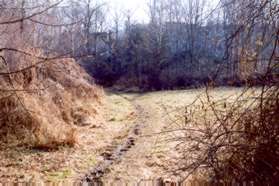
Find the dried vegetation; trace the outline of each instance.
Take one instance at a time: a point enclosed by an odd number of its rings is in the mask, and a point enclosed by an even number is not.
[[[86,73],[73,59],[67,58],[60,58],[42,62],[42,59],[37,58],[39,51],[32,49],[28,51],[33,55],[27,55],[17,52],[7,52],[4,54],[5,58],[9,63],[8,67],[5,63],[5,60],[1,61],[1,71],[4,75],[0,76],[0,130],[1,142],[11,145],[26,145],[38,148],[56,148],[57,146],[66,144],[72,146],[77,143],[77,127],[88,125],[96,125],[96,122],[100,116],[98,108],[101,103],[102,90],[93,84],[93,81]]]
[[[256,88],[246,88],[240,94],[218,98],[208,88],[206,93],[198,97],[193,103],[186,106],[180,114],[181,117],[172,121],[173,125],[166,131],[168,135],[167,140],[176,144],[174,148],[180,152],[181,158],[178,159],[179,163],[173,170],[176,174],[187,173],[185,177],[198,178],[198,179],[206,177],[212,181],[221,180],[230,183],[234,181],[242,183],[244,181],[251,181],[258,183],[265,183],[278,184],[279,151],[279,130],[278,126],[279,116],[279,91],[278,86]]]

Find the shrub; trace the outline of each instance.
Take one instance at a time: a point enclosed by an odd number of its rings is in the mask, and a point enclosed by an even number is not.
[[[190,173],[188,176],[194,172],[206,176],[212,180],[224,181],[230,183],[236,181],[241,183],[245,181],[264,184],[270,183],[275,185],[279,183],[279,127],[278,123],[279,119],[279,89],[276,85],[271,87],[263,87],[258,93],[250,94],[257,91],[250,89],[246,89],[235,99],[231,101],[227,98],[213,99],[208,91],[204,97],[198,98],[194,104],[186,107],[184,119],[184,126],[174,139],[178,139],[179,143],[176,147],[183,154],[183,158],[179,159],[179,171],[183,170]]]

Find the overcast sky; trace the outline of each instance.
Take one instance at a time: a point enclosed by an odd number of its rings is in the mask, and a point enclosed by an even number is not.
[[[106,1],[110,7],[110,9],[116,9],[121,10],[121,12],[126,11],[127,12],[128,10],[131,11],[132,16],[132,20],[133,19],[139,22],[144,22],[148,21],[147,8],[147,4],[148,0],[106,0]]]
[[[148,17],[148,12],[147,3],[151,1],[149,0],[105,0],[105,1],[109,6],[111,11],[112,9],[117,10],[115,9],[121,10],[118,12],[124,12],[130,10],[132,15],[132,20],[134,20],[141,23],[142,22],[148,22],[149,18]],[[206,7],[208,10],[209,11],[216,7],[217,3],[218,5],[219,0],[206,0]]]

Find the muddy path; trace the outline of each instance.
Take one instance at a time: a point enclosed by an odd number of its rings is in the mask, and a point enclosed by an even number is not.
[[[154,179],[159,178],[159,177],[163,170],[159,170],[159,166],[155,166],[156,162],[153,162],[152,155],[156,145],[157,136],[155,134],[161,131],[165,123],[157,105],[151,102],[147,102],[141,95],[119,95],[128,100],[134,106],[136,113],[136,120],[130,128],[125,138],[118,144],[113,144],[107,147],[102,155],[104,160],[100,162],[85,176],[84,181],[94,181],[96,182],[104,180],[111,180],[134,181]]]

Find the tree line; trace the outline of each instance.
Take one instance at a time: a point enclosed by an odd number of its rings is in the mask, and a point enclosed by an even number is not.
[[[89,0],[80,2],[71,10],[74,22],[83,17],[85,22],[81,23],[78,28],[64,29],[59,39],[62,42],[71,42],[64,45],[58,44],[63,50],[71,45],[75,54],[84,53],[92,57],[79,60],[99,83],[106,86],[115,86],[121,88],[127,88],[136,87],[142,90],[151,90],[196,87],[209,83],[220,85],[227,85],[260,84],[263,73],[267,68],[271,47],[273,30],[279,25],[275,19],[270,22],[268,12],[272,11],[275,16],[278,10],[278,1],[250,1],[222,0],[213,5],[204,0],[153,0],[147,3],[149,19],[147,23],[139,23],[133,19],[133,14],[129,11],[116,11],[110,19],[106,19],[107,5],[100,2],[94,4]],[[255,20],[248,16],[253,14]]]
[[[275,35],[274,31],[278,26],[278,22],[275,18],[278,13],[278,4],[277,0],[255,1],[221,0],[214,3],[203,0],[150,0],[147,4],[149,19],[144,23],[139,23],[133,16],[133,11],[111,8],[108,3],[101,0],[36,1],[28,0],[20,0],[8,1],[2,0],[1,5],[1,17],[3,29],[9,23],[9,28],[1,36],[3,48],[11,45],[15,49],[24,49],[27,45],[40,49],[44,56],[53,55],[74,57],[95,78],[96,82],[106,86],[113,86],[121,88],[129,88],[136,87],[142,90],[151,90],[196,87],[209,83],[217,85],[242,85],[246,83],[255,84],[261,84],[262,74],[266,71]]]

